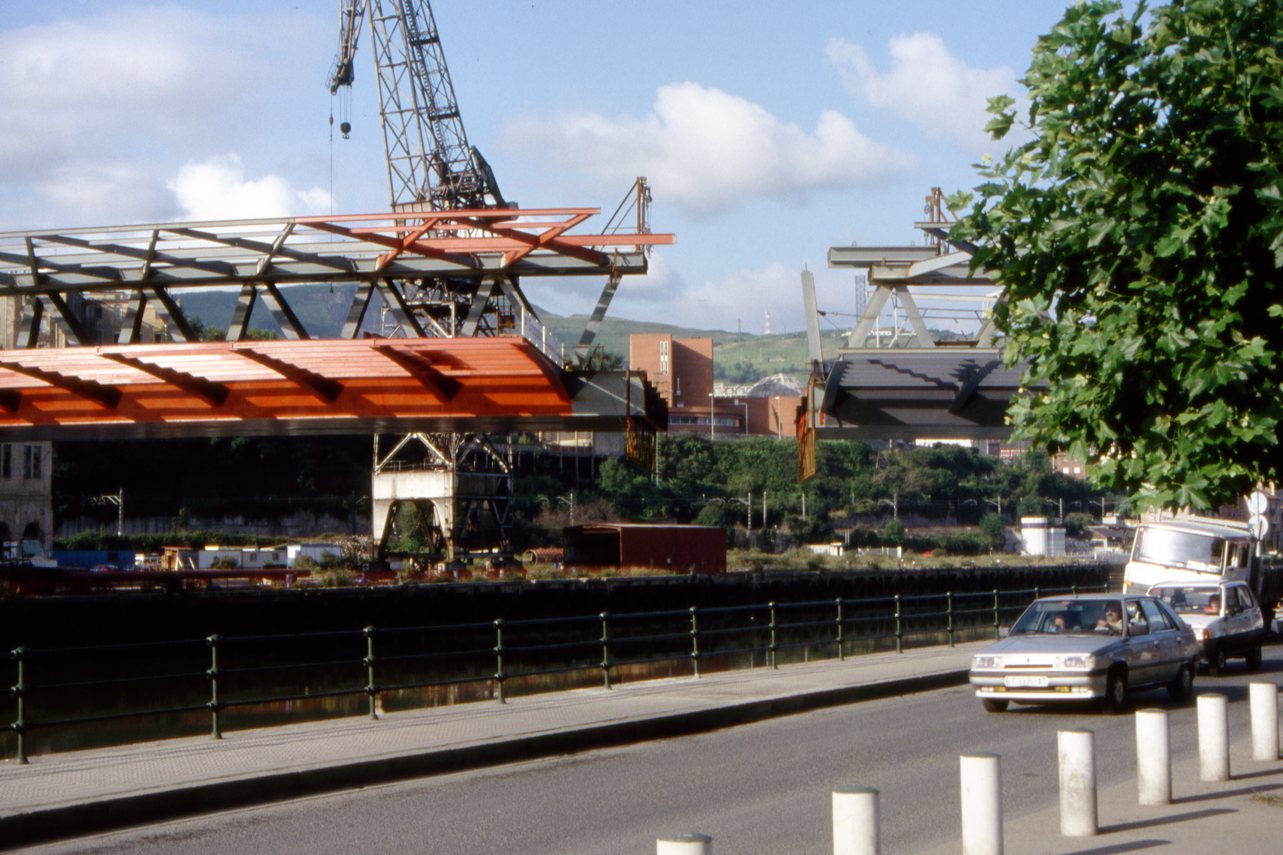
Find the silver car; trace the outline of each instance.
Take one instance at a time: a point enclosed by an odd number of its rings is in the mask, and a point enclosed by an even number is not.
[[[1173,700],[1184,700],[1191,695],[1200,648],[1193,632],[1158,598],[1140,595],[1096,594],[1042,598],[1032,603],[1011,627],[1007,637],[981,650],[974,656],[968,679],[989,712],[1004,712],[1010,702],[1037,703],[1068,701],[1101,700],[1110,711],[1122,710],[1129,690],[1165,686]]]

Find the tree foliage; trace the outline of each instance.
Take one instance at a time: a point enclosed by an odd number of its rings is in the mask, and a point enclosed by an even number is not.
[[[1018,436],[1086,461],[1098,483],[1115,492],[1136,494],[1143,505],[1207,508],[1235,500],[1259,482],[1278,482],[1283,458],[1276,449],[1283,410],[1283,177],[1279,169],[1283,153],[1283,5],[1275,0],[1189,0],[1127,14],[1117,2],[1093,0],[1075,5],[1036,47],[1024,82],[1030,92],[1027,111],[1005,96],[991,100],[991,131],[1000,139],[1019,121],[1032,137],[981,169],[982,185],[950,200],[955,211],[966,211],[950,237],[975,245],[974,259],[1006,288],[997,316],[1009,362],[1027,360],[1026,385],[1034,391],[1015,401],[1010,414]]]

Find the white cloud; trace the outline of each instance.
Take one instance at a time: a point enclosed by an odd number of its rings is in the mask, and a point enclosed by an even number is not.
[[[779,264],[771,264],[763,268],[734,271],[718,279],[705,281],[700,286],[684,287],[680,281],[661,280],[660,287],[646,290],[646,283],[625,279],[612,310],[613,315],[655,318],[657,305],[666,306],[662,316],[664,322],[694,328],[734,330],[741,328],[746,332],[759,333],[763,331],[766,313],[770,312],[772,332],[795,331],[802,328],[802,303],[799,271]]]
[[[811,132],[775,116],[759,104],[720,90],[688,82],[661,86],[651,113],[640,119],[628,116],[614,119],[591,113],[563,115],[549,121],[528,118],[512,121],[504,133],[508,139],[536,149],[564,166],[619,184],[643,174],[665,199],[693,213],[716,213],[748,200],[763,198],[803,199],[811,194],[876,184],[891,174],[907,171],[916,163],[910,155],[881,144],[860,133],[851,121],[835,111],[823,111]]]
[[[55,169],[38,185],[41,197],[59,208],[76,210],[86,222],[96,225],[109,225],[114,223],[167,221],[174,218],[177,210],[172,196],[156,181],[147,176],[137,164],[126,162],[68,164]]]
[[[293,189],[285,179],[271,174],[256,179],[246,179],[240,157],[235,154],[226,154],[198,162],[184,164],[168,186],[173,192],[185,218],[198,220],[252,218],[327,213],[330,206],[329,193],[321,188],[299,191]]]
[[[877,108],[886,110],[919,128],[931,138],[956,144],[972,155],[979,155],[1000,145],[1005,148],[1006,142],[995,144],[983,129],[990,117],[986,112],[988,98],[1002,94],[1016,96],[1019,90],[1014,70],[1004,65],[986,69],[971,67],[951,54],[939,36],[927,32],[894,37],[889,43],[891,66],[886,72],[878,70],[862,46],[839,39],[832,39],[825,49],[829,60],[841,75],[848,90]]]
[[[85,15],[56,6],[53,13],[64,17],[40,24],[0,32],[0,89],[4,118],[0,125],[0,197],[17,201],[0,209],[0,223],[15,228],[169,220],[178,210],[166,184],[182,163],[231,149],[258,150],[271,124],[243,118],[286,115],[271,100],[291,86],[302,69],[296,58],[315,38],[306,15],[280,12],[208,13],[171,5],[120,5]],[[308,208],[318,208],[316,197],[308,197]]]
[[[232,97],[252,84],[265,69],[250,51],[229,51],[222,37],[233,23],[176,7],[125,7],[96,18],[66,19],[0,33],[0,91],[5,92],[6,118],[0,125],[0,154],[53,162],[49,152],[75,151],[88,145],[98,151],[114,148],[122,136],[144,130],[148,135],[169,138],[186,136],[212,112],[211,104]]]

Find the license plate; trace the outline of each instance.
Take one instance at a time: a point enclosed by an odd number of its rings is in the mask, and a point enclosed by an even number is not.
[[[1017,675],[1013,676],[1006,676],[1004,679],[1005,686],[1015,688],[1044,688],[1048,687],[1049,683],[1048,677],[1044,675]]]

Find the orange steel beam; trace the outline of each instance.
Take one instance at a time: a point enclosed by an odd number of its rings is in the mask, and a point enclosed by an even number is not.
[[[621,430],[629,420],[650,418],[639,406],[626,404],[623,384],[616,394],[574,401],[560,369],[530,343],[514,336],[462,339],[367,339],[186,343],[0,351],[0,441],[46,438],[123,437],[170,435],[300,433],[436,430]],[[640,382],[623,372],[607,372],[590,378],[595,384]],[[602,410],[601,397],[617,401]],[[634,390],[632,400],[645,397]]]

